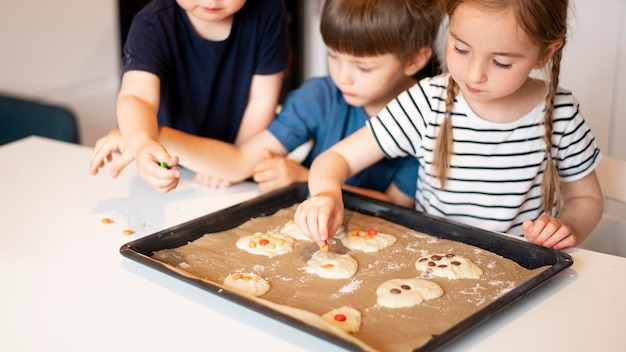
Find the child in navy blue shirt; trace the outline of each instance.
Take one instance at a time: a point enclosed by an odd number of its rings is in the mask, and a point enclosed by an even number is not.
[[[133,20],[124,49],[122,69],[122,81],[117,104],[118,125],[128,150],[136,160],[139,175],[157,190],[168,191],[176,186],[180,172],[177,167],[167,169],[159,168],[161,161],[173,166],[179,163],[158,141],[158,126],[166,126],[194,136],[208,137],[231,143],[240,143],[266,128],[274,117],[282,83],[283,73],[287,66],[288,50],[286,27],[286,11],[282,0],[226,0],[213,3],[220,7],[202,7],[194,0],[154,0],[138,13]],[[98,169],[90,169],[91,174]]]

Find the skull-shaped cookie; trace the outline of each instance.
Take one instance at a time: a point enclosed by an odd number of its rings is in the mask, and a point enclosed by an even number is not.
[[[424,301],[438,298],[442,296],[444,292],[442,288],[437,283],[422,279],[412,278],[410,279],[394,279],[387,281],[380,285],[376,291],[377,297],[377,303],[382,306],[390,308],[394,308],[411,307],[420,304]]]
[[[307,262],[307,266],[303,268],[307,273],[314,274],[324,278],[333,279],[343,279],[352,277],[356,272],[358,268],[358,262],[348,254],[328,253],[317,251]]]
[[[361,313],[357,310],[350,307],[344,306],[339,308],[335,309],[322,315],[322,319],[323,319],[330,324],[337,327],[342,330],[349,333],[353,333],[358,332],[361,324]]]
[[[479,278],[483,275],[483,270],[468,259],[464,257],[450,253],[434,254],[422,257],[417,260],[415,265],[418,270],[426,273],[430,273],[434,276],[443,277],[450,279],[462,279],[466,278],[475,279]]]
[[[236,273],[227,276],[224,280],[224,285],[229,288],[241,293],[248,294],[254,296],[260,296],[264,294],[270,290],[270,284],[262,277],[254,273]]]
[[[344,246],[352,250],[358,250],[364,252],[377,252],[394,244],[398,239],[392,235],[378,232],[377,230],[372,228],[366,231],[356,229],[347,232],[343,232],[338,238],[340,239]]]
[[[259,232],[252,235],[243,236],[236,242],[236,246],[241,249],[248,251],[249,253],[271,257],[291,252],[293,247],[294,239],[287,235],[276,232],[269,232],[263,233]]]

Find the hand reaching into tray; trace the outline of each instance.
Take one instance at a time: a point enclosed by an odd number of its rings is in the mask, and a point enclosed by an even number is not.
[[[295,213],[294,220],[304,234],[318,244],[321,248],[327,246],[329,241],[343,223],[344,206],[340,189],[339,193],[330,191],[326,192],[322,192],[306,200],[299,205]]]

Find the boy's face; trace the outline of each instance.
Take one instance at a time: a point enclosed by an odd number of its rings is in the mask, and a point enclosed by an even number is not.
[[[191,15],[202,21],[211,22],[220,22],[231,17],[242,8],[246,1],[247,0],[176,0],[179,6]]]
[[[341,91],[347,103],[357,107],[363,107],[367,114],[372,116],[378,113],[392,99],[415,82],[411,76],[415,73],[405,72],[404,64],[392,54],[387,54],[371,57],[358,57],[329,50],[328,58],[330,75],[334,82]]]

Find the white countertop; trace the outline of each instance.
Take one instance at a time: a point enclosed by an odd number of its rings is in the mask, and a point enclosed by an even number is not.
[[[153,190],[139,179],[133,164],[116,180],[109,178],[107,169],[98,176],[88,175],[87,170],[92,148],[34,137],[0,146],[0,176],[2,227],[0,235],[0,276],[3,282],[0,297],[0,351],[11,351],[341,351],[337,346],[217,296],[122,256],[118,249],[127,242],[257,196],[260,190],[253,183],[243,183],[227,189],[213,190],[194,184],[186,171],[177,189],[165,195]],[[577,249],[569,249],[574,262],[572,266],[518,301],[444,346],[442,350],[505,351],[551,350],[584,351],[613,351],[623,348],[622,324],[626,313],[626,258]],[[137,231],[131,237],[121,234],[127,227]],[[105,225],[100,222],[105,217],[113,219],[113,224]]]

